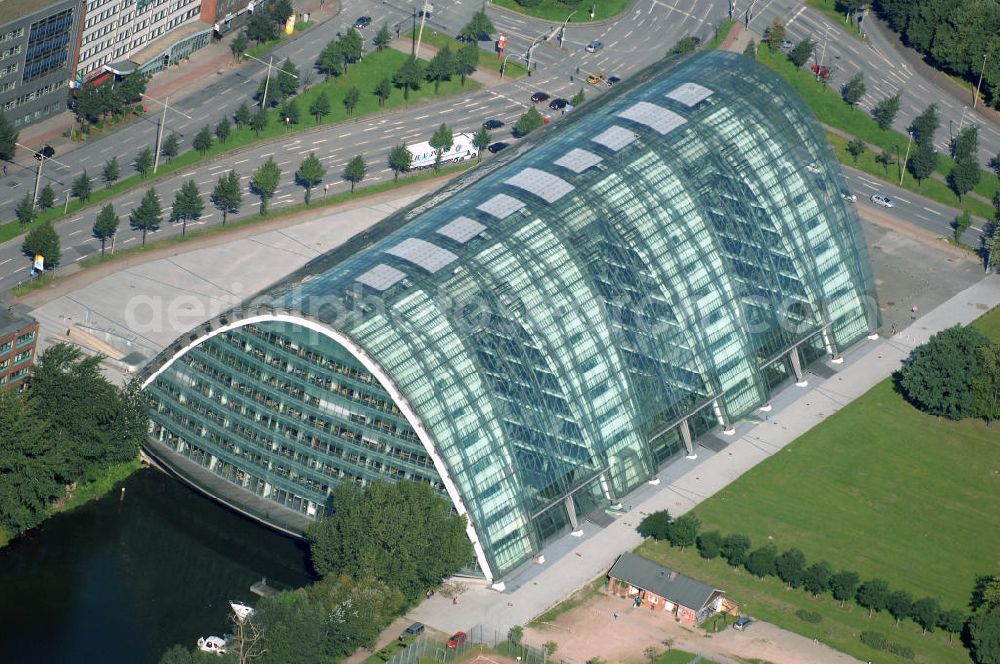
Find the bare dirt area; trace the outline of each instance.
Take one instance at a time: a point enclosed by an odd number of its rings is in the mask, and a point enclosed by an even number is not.
[[[662,652],[666,650],[665,641],[671,641],[674,648],[697,654],[721,664],[738,664],[736,657],[758,659],[775,664],[849,664],[859,661],[824,645],[763,622],[755,622],[744,632],[727,629],[715,634],[682,625],[666,614],[632,606],[631,602],[621,598],[600,594],[539,628],[525,628],[525,642],[536,644],[554,641],[559,645],[552,660],[564,660],[580,664],[596,657],[615,664],[639,664],[646,660],[644,650],[651,646]]]

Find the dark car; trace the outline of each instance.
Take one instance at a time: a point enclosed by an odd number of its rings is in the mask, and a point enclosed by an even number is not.
[[[425,630],[425,625],[419,622],[415,622],[405,629],[399,637],[399,640],[403,640],[410,637],[414,637],[422,634]]]
[[[568,100],[561,98],[554,98],[549,104],[549,108],[556,110],[564,109],[568,104]]]
[[[543,102],[550,99],[550,95],[547,93],[539,91],[531,95],[531,101],[535,103]]]
[[[612,76],[607,79],[607,84],[610,86],[615,84],[621,81],[621,78],[616,76]]]
[[[486,148],[492,153],[496,153],[508,147],[510,145],[505,142],[496,142],[490,145]]]
[[[733,624],[733,629],[740,631],[744,631],[753,621],[752,619],[746,616],[740,616]]]
[[[416,14],[420,18],[425,18],[430,19],[432,14],[432,9],[428,8],[427,10],[422,9]]]
[[[502,127],[506,124],[502,121],[497,119],[489,119],[484,121],[482,125],[484,129],[490,130],[494,130]]]
[[[354,25],[355,29],[362,29],[366,28],[371,25],[372,21],[372,17],[368,16],[360,16],[356,21]]]

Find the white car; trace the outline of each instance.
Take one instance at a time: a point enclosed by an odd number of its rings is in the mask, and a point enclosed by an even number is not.
[[[846,192],[842,192],[842,196],[845,201],[856,202],[857,198],[856,194],[848,191],[844,191]]]
[[[603,43],[598,40],[594,40],[587,44],[586,49],[587,53],[595,53],[603,48]]]
[[[805,166],[806,170],[814,174],[818,174],[822,172],[821,168],[816,161]]]
[[[871,201],[876,205],[887,208],[893,208],[894,206],[892,199],[885,195],[880,193],[876,193],[871,196]]]

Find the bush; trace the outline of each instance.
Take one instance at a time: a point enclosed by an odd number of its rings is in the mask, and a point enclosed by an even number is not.
[[[745,564],[749,552],[751,547],[751,541],[749,537],[743,534],[736,533],[732,533],[724,538],[722,546],[720,550],[720,555],[732,566],[737,567]]]
[[[672,519],[667,510],[662,510],[648,515],[642,520],[637,528],[637,532],[644,537],[650,537],[657,541],[661,541],[667,538]]]
[[[802,620],[809,623],[815,624],[822,623],[823,617],[820,613],[803,609],[797,610],[795,615]]]
[[[883,633],[866,631],[861,633],[860,640],[867,645],[877,650],[887,650],[889,643],[887,638]]]
[[[746,569],[755,576],[761,578],[776,575],[776,569],[777,547],[772,544],[768,544],[753,551],[748,557],[745,564]]]
[[[719,556],[722,547],[723,541],[721,534],[717,531],[713,530],[698,535],[696,544],[701,557],[705,559],[713,559]]]
[[[511,627],[508,634],[508,639],[511,643],[520,647],[523,637],[524,630],[522,626],[516,625]]]
[[[905,398],[918,409],[932,415],[958,420],[970,416],[975,402],[972,381],[979,371],[975,349],[989,344],[989,340],[975,328],[955,326],[933,335],[927,343],[915,349],[911,356],[894,376],[897,386]]]
[[[906,646],[892,642],[890,642],[886,650],[890,653],[905,659],[912,660],[915,658],[915,653],[913,649],[907,646]]]
[[[672,546],[678,547],[682,549],[695,544],[698,533],[700,522],[694,515],[689,513],[680,517],[668,526],[666,535]]]
[[[544,648],[545,648],[549,655],[551,655],[555,653],[558,647],[557,642],[553,641],[549,641],[544,644]]]

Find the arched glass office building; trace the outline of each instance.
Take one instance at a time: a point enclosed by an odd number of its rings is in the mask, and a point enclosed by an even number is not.
[[[808,364],[833,356],[877,328],[873,281],[856,213],[843,196],[845,181],[818,124],[794,92],[773,74],[744,57],[712,51],[670,66],[652,66],[528,139],[306,266],[251,300],[177,340],[146,368],[144,378],[153,402],[149,451],[211,494],[275,526],[295,531],[325,509],[330,489],[338,482],[407,479],[431,483],[467,516],[481,574],[498,580],[593,510],[600,510],[651,477],[663,463],[691,449],[691,439],[751,412]]]

